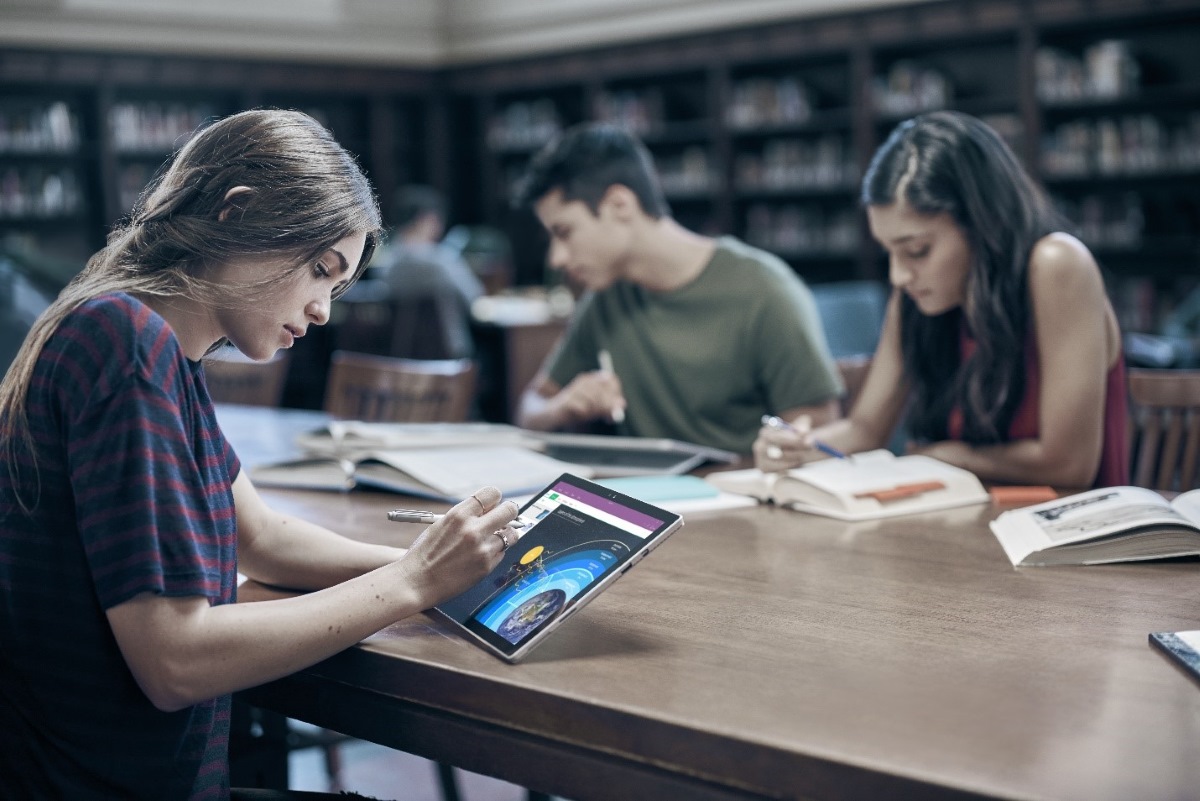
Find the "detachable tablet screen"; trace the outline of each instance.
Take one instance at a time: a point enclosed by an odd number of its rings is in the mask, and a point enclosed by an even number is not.
[[[464,593],[439,605],[436,609],[501,656],[514,661],[544,635],[662,541],[682,523],[680,516],[567,473],[532,498],[517,517],[517,523],[530,526],[520,540],[510,547],[500,564],[489,576]]]

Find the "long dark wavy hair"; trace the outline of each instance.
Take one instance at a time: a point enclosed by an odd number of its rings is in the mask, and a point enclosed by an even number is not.
[[[292,280],[316,258],[345,237],[364,232],[367,241],[359,265],[339,293],[356,280],[371,257],[381,230],[381,217],[374,191],[354,158],[315,119],[298,111],[252,110],[226,117],[195,133],[143,192],[127,220],[112,232],[105,247],[95,254],[34,324],[0,386],[0,461],[6,462],[15,485],[19,451],[35,456],[25,408],[26,395],[39,353],[65,317],[80,304],[106,293],[127,292],[143,298],[186,298],[220,308],[247,308],[261,301],[263,293],[279,283]],[[226,286],[210,278],[214,266],[249,257],[275,257],[286,262],[283,270],[253,282],[249,288]],[[234,187],[247,187],[250,191],[225,199]],[[221,215],[229,208],[228,223]]]
[[[914,390],[908,421],[910,433],[917,439],[933,441],[946,439],[949,413],[956,405],[963,413],[963,440],[971,444],[1003,442],[1025,388],[1025,349],[1031,326],[1031,303],[1028,286],[1028,262],[1035,243],[1062,226],[1058,215],[1001,138],[981,120],[959,112],[941,111],[924,114],[899,124],[875,154],[863,180],[861,201],[865,205],[890,205],[902,197],[918,214],[948,213],[965,234],[973,257],[966,283],[966,300],[962,306],[937,316],[925,316],[907,295],[901,297],[901,334],[904,365]],[[960,335],[963,322],[978,345],[974,355],[960,366]]]

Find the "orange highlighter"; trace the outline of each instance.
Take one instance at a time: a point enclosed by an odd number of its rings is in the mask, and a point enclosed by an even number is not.
[[[903,499],[928,492],[947,488],[944,482],[935,480],[896,485],[892,487],[856,493],[854,498],[872,498],[881,503]]]

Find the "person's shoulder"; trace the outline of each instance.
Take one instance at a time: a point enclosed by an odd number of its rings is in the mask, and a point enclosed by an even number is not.
[[[115,347],[147,340],[156,341],[169,335],[169,327],[165,320],[145,303],[127,293],[118,292],[98,296],[85,301],[64,320],[65,325],[68,321],[76,327],[89,330],[99,341]]]
[[[155,383],[174,370],[182,357],[182,352],[172,330],[166,320],[145,303],[126,293],[117,292],[98,296],[84,301],[64,319],[60,329],[64,349],[72,352],[77,360],[97,362],[104,381],[118,381],[122,375],[140,371]]]
[[[726,235],[716,239],[713,263],[738,272],[743,279],[749,271],[773,280],[793,284],[803,284],[800,278],[784,260],[772,253],[749,244],[733,236]]]
[[[1032,291],[1036,294],[1049,294],[1069,296],[1082,290],[1102,288],[1103,282],[1099,267],[1089,249],[1078,238],[1063,232],[1056,232],[1044,236],[1035,243],[1029,258],[1029,280]]]

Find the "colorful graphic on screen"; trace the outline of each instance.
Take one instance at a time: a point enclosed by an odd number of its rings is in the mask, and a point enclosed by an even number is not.
[[[549,554],[538,545],[540,552],[527,562],[523,559],[509,569],[501,589],[486,601],[472,614],[473,618],[511,643],[516,644],[558,614],[567,604],[617,564],[631,549],[625,544],[613,538],[580,544],[558,553]]]

